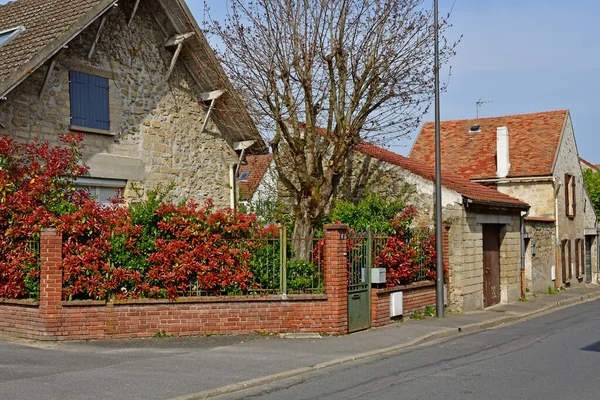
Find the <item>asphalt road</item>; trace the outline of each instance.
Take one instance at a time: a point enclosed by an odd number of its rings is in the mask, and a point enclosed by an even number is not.
[[[413,350],[328,369],[260,387],[219,397],[219,399],[317,399],[425,399],[429,400],[508,399],[572,400],[585,399],[600,400],[600,301],[594,301],[566,309],[535,319],[506,327],[458,337]]]

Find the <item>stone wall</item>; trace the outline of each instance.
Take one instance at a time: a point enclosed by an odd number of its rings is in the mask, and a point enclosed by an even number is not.
[[[584,183],[573,129],[570,114],[566,122],[555,166],[554,175],[556,180],[560,185],[557,196],[558,208],[558,213],[557,217],[558,225],[558,238],[559,242],[565,239],[569,239],[571,244],[571,254],[575,255],[575,239],[583,239],[586,233],[594,235],[596,232],[596,216]],[[565,190],[564,177],[566,173],[575,176],[576,186],[576,216],[572,218],[567,217],[565,211]],[[570,267],[574,277],[575,259],[573,255]],[[597,269],[597,259],[592,259],[592,270]],[[571,285],[578,283],[576,279],[572,279]],[[559,277],[562,281],[560,274],[561,268],[558,268]]]
[[[521,220],[520,215],[515,215],[508,224],[503,225],[500,236],[501,243],[500,248],[500,273],[501,303],[508,303],[517,300],[521,295],[521,289],[520,285],[521,279],[521,235],[520,228]]]
[[[526,202],[531,206],[529,215],[532,217],[555,218],[555,213],[554,190],[551,178],[548,178],[547,180],[523,182],[509,182],[497,184],[497,190],[510,196]]]
[[[555,265],[554,226],[554,222],[543,222],[527,221],[525,231],[531,237],[526,240],[525,268],[526,270],[526,288],[535,293],[546,293],[549,286],[554,287],[554,283],[552,279],[552,270]],[[533,245],[537,251],[534,257],[532,253]]]
[[[102,133],[85,133],[84,161],[90,165],[92,177],[128,180],[126,194],[127,198],[136,198],[133,187],[138,187],[142,193],[161,184],[175,183],[174,201],[192,197],[201,200],[212,197],[217,206],[224,207],[230,205],[230,165],[238,160],[230,145],[232,139],[222,135],[213,123],[208,124],[208,133],[200,134],[201,125],[206,114],[206,107],[198,103],[202,89],[196,84],[180,58],[168,82],[164,80],[173,52],[162,47],[166,38],[142,2],[131,27],[126,26],[128,16],[121,5],[113,9],[106,22],[95,52],[90,61],[87,57],[99,26],[99,19],[55,56],[56,65],[45,92],[39,96],[50,62],[40,68],[8,95],[7,101],[0,101],[0,121],[7,129],[0,131],[23,141],[30,141],[36,137],[57,144],[59,134],[70,131],[69,69],[110,78],[110,130]]]
[[[492,223],[502,225],[500,236],[500,279],[501,303],[515,302],[520,296],[520,217],[518,212],[508,212],[496,214],[488,214],[485,209],[474,210],[455,208],[445,210],[444,219],[449,227],[449,261],[448,300],[451,307],[458,311],[464,311],[480,309],[484,308],[483,278],[483,232],[482,223]]]

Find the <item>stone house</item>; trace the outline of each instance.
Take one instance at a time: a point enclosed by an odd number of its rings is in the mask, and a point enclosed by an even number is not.
[[[257,155],[249,155],[245,158],[245,162],[240,165],[238,176],[239,197],[240,201],[250,205],[257,206],[268,201],[276,202],[278,198],[278,191],[275,167],[272,154],[261,154]]]
[[[520,296],[520,276],[519,243],[522,213],[528,209],[528,205],[517,199],[454,174],[444,172],[442,179],[443,218],[448,237],[444,257],[449,269],[448,284],[448,302],[455,310],[472,310],[495,304],[516,301]],[[432,166],[412,160],[371,144],[363,143],[358,146],[348,161],[348,168],[345,180],[342,184],[342,195],[358,200],[367,192],[402,198],[409,204],[413,204],[420,213],[417,225],[434,227],[434,186],[435,172]],[[258,176],[261,170],[257,169],[250,172]]]
[[[174,184],[173,200],[212,198],[219,208],[236,204],[235,171],[242,152],[262,151],[264,145],[243,104],[233,91],[229,81],[188,8],[183,0],[75,0],[67,3],[57,0],[19,0],[0,6],[0,132],[24,142],[37,138],[57,145],[60,134],[72,131],[84,133],[84,162],[90,167],[89,175],[77,181],[78,186],[89,188],[102,202],[120,192],[130,201],[161,185]]]
[[[588,193],[583,180],[582,171],[570,114],[567,110],[467,120],[443,121],[441,125],[442,167],[470,180],[496,189],[531,205],[529,212],[524,218],[525,226],[523,237],[524,250],[522,256],[525,267],[527,288],[534,291],[547,291],[549,286],[566,286],[597,280],[598,257],[597,246],[597,219]],[[409,156],[411,160],[434,163],[434,123],[425,123],[417,138]]]
[[[595,172],[599,170],[598,166],[580,157],[579,160],[582,170],[583,171],[590,169],[590,170],[595,171]]]

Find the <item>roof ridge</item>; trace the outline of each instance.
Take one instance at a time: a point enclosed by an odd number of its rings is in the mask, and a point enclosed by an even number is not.
[[[442,120],[441,123],[460,122],[469,121],[488,120],[501,118],[514,117],[518,117],[538,115],[560,113],[564,113],[569,112],[569,109],[559,109],[557,110],[545,111],[526,113],[500,115],[488,117],[458,119]],[[434,121],[427,121],[422,125],[430,124],[434,124]],[[421,131],[424,130],[422,126]]]
[[[472,181],[456,173],[442,170],[442,186],[455,191],[465,197],[481,201],[487,202],[520,205],[527,205],[527,203],[491,188],[481,184]],[[423,161],[408,158],[376,145],[368,142],[363,142],[356,146],[356,149],[363,154],[400,167],[429,181],[435,181],[435,172],[433,167]],[[383,153],[380,157],[368,150],[370,149],[374,151]]]

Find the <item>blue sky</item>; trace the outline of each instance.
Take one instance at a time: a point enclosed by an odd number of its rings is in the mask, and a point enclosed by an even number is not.
[[[597,97],[600,92],[600,53],[598,44],[600,40],[600,25],[596,21],[600,11],[600,1],[589,0],[439,0],[441,13],[448,12],[454,4],[451,20],[454,26],[450,31],[450,39],[464,35],[453,62],[448,92],[442,95],[441,119],[462,119],[475,117],[475,103],[479,98],[492,103],[484,104],[480,110],[481,117],[564,109],[570,109],[572,116],[580,155],[594,163],[600,163],[600,137],[596,129],[596,121],[600,116],[600,102]],[[227,0],[207,0],[214,16],[222,18]],[[200,22],[204,18],[203,0],[188,0],[189,7]],[[402,154],[407,154],[415,136],[415,131],[409,139],[403,140],[391,149]],[[426,121],[433,120],[433,114],[427,116]],[[0,0],[3,5],[7,0]]]
[[[477,99],[491,102],[482,106],[479,113],[481,117],[564,109],[570,109],[572,117],[580,155],[593,163],[600,163],[600,138],[596,121],[600,116],[600,79],[600,54],[599,50],[600,30],[597,18],[600,13],[600,2],[593,0],[439,0],[440,12],[445,14],[454,6],[451,19],[453,26],[449,33],[450,39],[464,35],[456,57],[451,61],[452,69],[448,90],[441,98],[441,119],[458,119],[475,118]],[[408,139],[402,141],[391,149],[407,155],[417,131]],[[222,14],[226,0],[208,0],[214,15]],[[188,1],[198,20],[203,18],[203,8],[200,0]],[[425,120],[433,120],[433,112]]]

